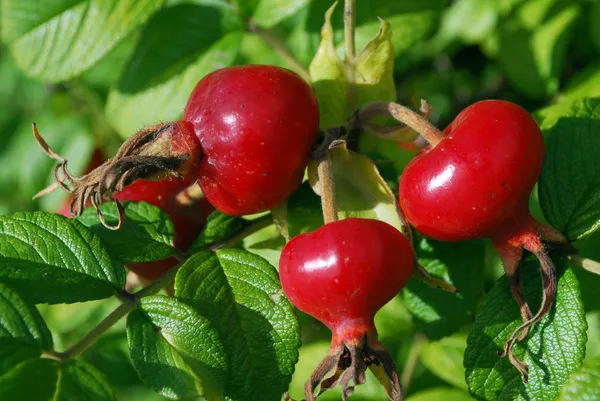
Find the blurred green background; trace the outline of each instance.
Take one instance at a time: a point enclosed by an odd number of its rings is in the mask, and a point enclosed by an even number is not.
[[[226,65],[273,64],[297,70],[299,66],[278,54],[265,40],[265,33],[276,40],[306,69],[319,45],[323,15],[332,2],[323,0],[271,1],[191,1],[179,0],[157,1],[156,9],[106,46],[90,45],[83,62],[73,58],[58,38],[55,60],[46,54],[34,61],[35,46],[26,35],[20,35],[12,18],[25,2],[2,0],[2,42],[0,52],[0,215],[25,210],[58,211],[66,197],[60,192],[33,201],[31,196],[52,182],[52,161],[41,152],[30,131],[33,120],[56,152],[68,159],[72,172],[83,173],[95,149],[99,149],[107,156],[113,155],[122,140],[144,126],[162,120],[179,119],[191,88],[207,72]],[[522,105],[535,115],[550,105],[567,105],[575,99],[600,95],[600,0],[357,0],[357,45],[359,49],[379,30],[378,16],[391,22],[395,55],[395,81],[399,103],[417,108],[422,97],[434,108],[430,119],[442,129],[463,107],[480,99],[495,98],[510,100]],[[382,340],[395,358],[410,401],[469,400],[462,364],[469,321],[454,322],[459,332],[434,341],[417,329],[402,299],[398,296],[378,314],[376,321]],[[123,320],[83,356],[102,370],[117,389],[119,400],[157,400],[162,398],[142,386],[129,361]],[[59,349],[75,342],[115,306],[115,300],[69,305],[41,306]],[[302,385],[329,347],[330,331],[314,320],[302,314],[303,345],[291,389],[293,398],[301,398]],[[381,173],[395,190],[400,172],[413,154],[392,144],[364,140],[361,149],[380,162]],[[589,327],[588,355],[600,356],[600,303],[597,298],[598,277],[579,271]],[[276,235],[270,227],[247,240],[247,247],[275,262],[279,253],[264,244]],[[482,277],[486,291],[501,273],[500,262],[488,243],[484,244],[486,269]],[[351,399],[359,401],[386,399],[373,377]],[[600,259],[600,235],[596,234],[579,245],[588,256]],[[343,37],[342,6],[333,15],[335,38],[341,52]],[[531,207],[537,218],[544,219],[534,194]],[[319,398],[325,400],[340,399],[339,393],[332,391]],[[260,34],[246,29],[250,21],[257,26]]]

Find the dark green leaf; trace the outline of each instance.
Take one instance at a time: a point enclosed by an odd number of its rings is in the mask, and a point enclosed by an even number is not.
[[[259,401],[280,400],[282,393],[286,390],[298,358],[298,349],[300,345],[299,326],[291,304],[283,295],[276,270],[264,259],[243,250],[223,249],[215,253],[207,251],[196,254],[183,265],[176,278],[176,296],[208,316],[217,328],[224,345],[229,365],[229,375],[225,389],[225,396],[230,400]]]
[[[228,374],[228,369],[226,352],[214,324],[196,309],[174,299],[160,296],[142,298],[141,311],[131,313],[127,324],[128,342],[134,366],[144,383],[161,394],[173,399],[180,399],[191,397],[205,396],[209,399],[220,397]]]
[[[467,385],[465,381],[465,370],[463,366],[463,360],[466,347],[466,335],[461,334],[457,334],[437,341],[426,343],[421,350],[420,358],[423,364],[433,373],[455,387],[462,389],[467,390]]]
[[[448,243],[422,238],[416,242],[416,250],[419,262],[430,274],[447,282],[459,289],[460,293],[455,294],[435,289],[422,282],[414,280],[409,281],[403,292],[404,299],[408,309],[413,314],[417,327],[424,331],[426,335],[432,339],[437,339],[452,334],[471,321],[477,303],[482,293],[482,272],[484,264],[484,247],[483,242],[479,240],[455,243]]]
[[[72,78],[94,65],[126,36],[146,21],[163,4],[164,0],[63,0],[48,2],[40,2],[36,0],[7,0],[2,2],[1,16],[2,37],[9,45],[17,64],[29,74],[47,81],[56,82]]]
[[[478,308],[474,324],[468,339],[464,363],[467,370],[467,380],[471,393],[478,398],[488,400],[533,400],[546,401],[555,400],[562,386],[568,381],[570,374],[581,366],[585,352],[586,334],[587,326],[577,280],[572,270],[560,268],[556,297],[552,311],[534,326],[526,340],[516,347],[517,355],[525,360],[529,367],[529,385],[523,385],[519,372],[510,363],[507,358],[499,358],[497,352],[502,350],[507,337],[522,323],[518,307],[512,296],[505,278],[500,279],[486,296]],[[521,269],[526,298],[533,310],[537,310],[542,292],[538,270],[540,265],[536,262],[526,262]]]
[[[47,359],[36,359],[16,365],[11,371],[0,376],[0,398],[4,401],[22,401],[26,400],[45,401],[112,401],[116,400],[114,392],[103,375],[93,367],[85,362],[74,360],[68,360],[61,363],[55,360]]]
[[[541,126],[547,138],[547,154],[540,179],[539,192],[540,202],[545,216],[552,225],[567,235],[568,239],[579,239],[587,237],[600,227],[600,156],[600,97],[575,101],[567,108],[560,110],[554,107],[554,112],[542,113]]]
[[[600,400],[600,358],[597,358],[591,359],[586,359],[582,367],[571,375],[568,381],[561,390],[560,395],[557,400],[560,401],[580,401],[584,400],[589,401],[596,401]]]
[[[218,211],[215,211],[209,215],[205,227],[196,240],[189,249],[188,253],[192,254],[198,251],[206,249],[212,245],[219,243],[229,238],[243,229],[248,223],[248,221],[240,217],[232,216],[227,215]]]
[[[20,213],[0,217],[0,279],[19,291],[35,302],[57,303],[82,301],[109,297],[125,285],[125,271],[123,267],[112,260],[99,237],[77,221],[68,219],[63,216],[39,212]]]
[[[228,26],[229,13],[223,12],[221,7],[217,8],[194,5],[181,5],[161,11],[143,31],[139,47],[130,62],[117,88],[110,92],[106,107],[106,113],[109,121],[122,137],[127,138],[145,125],[160,120],[174,121],[180,118],[190,93],[201,78],[214,70],[230,66],[236,58],[242,36],[241,32],[226,33],[233,28]],[[167,19],[163,20],[158,17],[166,13]],[[128,82],[127,77],[131,77],[132,83]],[[157,57],[161,62],[156,64]]]
[[[174,227],[167,214],[159,208],[144,202],[124,202],[124,208],[126,217],[121,228],[115,231],[108,229],[101,224],[96,211],[93,207],[85,209],[83,213],[77,219],[101,237],[113,257],[123,263],[134,263],[149,262],[164,259],[175,254],[175,250],[173,246],[174,236]],[[118,212],[113,202],[101,204],[100,208],[108,225],[115,225],[118,220]]]

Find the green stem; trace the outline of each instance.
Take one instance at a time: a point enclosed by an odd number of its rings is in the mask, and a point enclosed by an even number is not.
[[[179,267],[184,264],[186,259],[182,259],[180,263],[139,291],[133,294],[125,293],[118,296],[122,303],[105,318],[95,327],[85,335],[75,344],[63,352],[50,351],[43,354],[44,357],[60,360],[76,357],[82,353],[115,324],[130,312],[135,309],[142,298],[155,294],[172,283],[176,276]],[[234,245],[247,236],[273,223],[270,215],[266,215],[253,221],[242,230],[231,237],[210,247],[212,251]]]
[[[308,70],[298,59],[294,57],[277,37],[267,30],[250,23],[248,27],[248,31],[256,34],[266,43],[286,62],[306,81],[310,83],[311,78]]]
[[[571,261],[575,266],[580,267],[592,273],[600,275],[600,262],[587,258],[583,257],[579,255],[570,255],[566,258]]]
[[[330,159],[327,155],[318,163],[318,174],[320,186],[322,209],[324,221],[325,224],[338,220],[338,214],[335,200],[334,181],[334,177]]]
[[[425,335],[420,332],[417,332],[414,337],[412,345],[404,367],[400,381],[403,391],[407,392],[418,363],[422,348],[423,344],[425,343],[426,339]]]
[[[355,45],[355,0],[345,0],[344,17],[344,33],[345,55],[346,62],[349,62],[355,59],[356,54]]]

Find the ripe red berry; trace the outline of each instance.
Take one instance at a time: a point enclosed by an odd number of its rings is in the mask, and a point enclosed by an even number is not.
[[[218,70],[208,75],[199,82],[190,96],[182,119],[191,122],[201,143],[203,157],[197,175],[204,194],[215,207],[226,214],[235,215],[251,214],[270,209],[280,204],[300,185],[311,147],[319,132],[319,114],[317,102],[310,86],[296,74],[282,68],[271,66],[252,65]]]
[[[415,261],[414,253],[408,241],[398,230],[386,223],[377,220],[351,218],[329,223],[314,232],[297,236],[288,243],[283,250],[280,261],[280,276],[284,293],[297,308],[317,318],[333,331],[331,351],[315,371],[305,388],[305,397],[309,400],[314,400],[314,390],[329,371],[336,366],[348,367],[349,371],[343,374],[339,369],[333,379],[328,379],[321,384],[321,390],[340,384],[346,396],[351,392],[350,381],[359,384],[364,382],[365,360],[371,369],[382,369],[392,383],[388,388],[393,399],[400,399],[401,393],[392,359],[378,341],[373,319],[376,312],[402,289],[411,275]]]
[[[567,241],[562,235],[550,227],[535,221],[529,212],[528,205],[529,197],[541,171],[544,158],[544,143],[542,134],[534,119],[520,106],[506,101],[489,100],[476,103],[464,109],[444,131],[444,138],[434,146],[425,149],[410,162],[401,176],[399,192],[400,205],[412,225],[423,234],[439,240],[456,241],[477,238],[490,238],[502,257],[507,277],[514,295],[521,308],[524,325],[515,332],[507,344],[506,350],[511,360],[521,371],[526,381],[526,367],[511,354],[514,343],[524,338],[530,326],[541,319],[551,306],[555,289],[555,278],[554,269],[541,240],[563,244]],[[523,249],[531,251],[540,259],[544,278],[544,302],[538,314],[532,318],[530,309],[523,297],[518,275]]]
[[[271,209],[280,204],[300,185],[313,143],[319,134],[319,112],[316,98],[309,84],[296,74],[280,67],[260,65],[232,67],[213,72],[200,81],[190,96],[181,121],[158,124],[141,130],[124,143],[115,157],[83,177],[73,177],[67,170],[66,161],[52,151],[34,127],[34,134],[45,152],[59,162],[57,179],[61,185],[75,196],[73,212],[77,216],[88,201],[95,206],[113,198],[113,194],[120,191],[138,179],[157,180],[169,177],[183,178],[187,181],[198,181],[207,199],[219,210],[230,215],[252,214]],[[52,190],[55,186],[42,191],[40,195]]]

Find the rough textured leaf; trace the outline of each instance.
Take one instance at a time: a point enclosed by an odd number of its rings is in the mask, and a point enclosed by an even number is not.
[[[230,400],[259,401],[280,400],[282,393],[286,390],[298,358],[298,350],[300,343],[298,322],[290,303],[282,294],[276,270],[265,260],[244,250],[224,249],[215,253],[207,251],[199,253],[190,258],[178,273],[176,280],[176,296],[208,316],[218,329],[225,348],[229,365],[229,375],[225,389],[225,396]]]
[[[47,81],[56,82],[74,77],[92,66],[112,49],[127,35],[142,24],[158,9],[163,5],[164,0],[62,0],[47,2],[41,2],[37,0],[4,0],[1,5],[2,39],[7,42],[18,65],[29,74]]]
[[[123,267],[112,260],[99,237],[76,220],[69,220],[63,216],[39,212],[32,212],[0,217],[0,280],[4,281],[35,302],[57,303],[82,301],[109,297],[125,285],[125,271]]]
[[[156,15],[143,31],[139,46],[129,63],[116,89],[110,91],[106,107],[106,112],[109,122],[125,139],[146,125],[160,120],[175,121],[181,116],[188,97],[199,80],[207,74],[217,69],[231,66],[237,54],[242,36],[241,31],[228,34],[230,14],[219,8],[194,5],[182,5],[165,9]],[[160,63],[155,63],[158,56]]]
[[[0,377],[0,398],[4,401],[21,401],[25,400],[46,401],[116,401],[116,395],[104,375],[92,366],[84,362],[76,360],[68,360],[61,363],[55,360],[47,359],[35,359],[18,365]]]
[[[334,181],[335,199],[338,210],[339,218],[355,217],[380,219],[395,227],[405,235],[409,228],[404,224],[396,198],[386,183],[380,175],[374,163],[367,157],[348,150],[345,145],[328,150],[328,154],[334,174]],[[310,162],[308,172],[309,179],[316,193],[320,193],[320,185],[318,181],[317,163]]]
[[[134,366],[143,382],[163,395],[175,399],[181,399],[191,396],[205,396],[209,399],[220,400],[228,373],[228,369],[226,351],[214,324],[205,316],[204,312],[171,298],[160,296],[142,298],[141,311],[130,315],[127,328],[129,346]]]
[[[259,26],[267,27],[271,27],[294,14],[309,3],[309,0],[261,0],[255,9],[253,15],[253,22]]]
[[[326,128],[342,125],[354,110],[371,101],[378,100],[395,100],[396,92],[393,78],[394,60],[394,52],[391,40],[392,34],[389,22],[382,20],[379,32],[365,46],[355,59],[344,62],[340,59],[333,42],[333,29],[331,23],[331,16],[334,10],[335,4],[325,13],[325,23],[321,31],[322,40],[316,54],[309,67],[309,71],[321,111],[321,127]]]
[[[586,334],[587,326],[577,280],[572,270],[560,268],[559,273],[556,301],[550,313],[534,327],[525,341],[516,347],[517,353],[529,366],[529,385],[523,385],[519,372],[510,363],[507,358],[499,358],[497,352],[502,350],[504,343],[512,331],[522,323],[518,307],[512,296],[505,278],[498,280],[479,306],[471,332],[468,338],[464,362],[467,372],[467,383],[472,394],[478,398],[488,400],[531,400],[548,401],[556,399],[562,386],[568,381],[570,374],[581,366],[585,352]],[[521,269],[526,298],[533,310],[537,310],[541,296],[541,288],[538,262],[526,262]]]
[[[545,216],[552,225],[567,235],[569,239],[581,239],[587,237],[600,227],[600,155],[600,98],[591,98],[573,102],[568,109],[564,108],[544,115],[541,126],[547,138],[547,153],[539,184],[539,194],[541,206]]]
[[[423,364],[433,373],[455,387],[462,389],[467,390],[467,385],[465,381],[465,370],[463,366],[463,360],[466,347],[466,335],[461,334],[457,334],[452,336],[444,338],[438,341],[426,343],[421,350],[420,357]]]
[[[596,401],[600,400],[600,358],[597,357],[593,359],[586,359],[582,367],[571,375],[568,382],[563,387],[557,400],[560,401]]]
[[[101,237],[113,257],[123,263],[138,263],[165,259],[175,253],[173,246],[174,236],[174,227],[167,214],[159,208],[144,202],[124,202],[124,206],[126,218],[121,228],[117,231],[109,230],[100,223],[96,210],[92,207],[86,208],[78,220]],[[100,207],[107,223],[114,226],[118,220],[118,213],[114,202],[104,204]]]
[[[248,224],[248,221],[240,217],[227,215],[218,211],[215,211],[209,215],[205,226],[200,234],[188,251],[189,255],[198,251],[206,249],[212,245],[225,240],[241,230]]]
[[[459,289],[460,293],[456,294],[435,289],[422,282],[410,280],[402,293],[407,307],[413,316],[416,326],[432,339],[437,339],[452,334],[471,321],[482,290],[482,272],[484,264],[484,247],[483,242],[479,240],[455,243],[447,243],[421,238],[415,244],[419,262],[430,274],[447,282]]]

